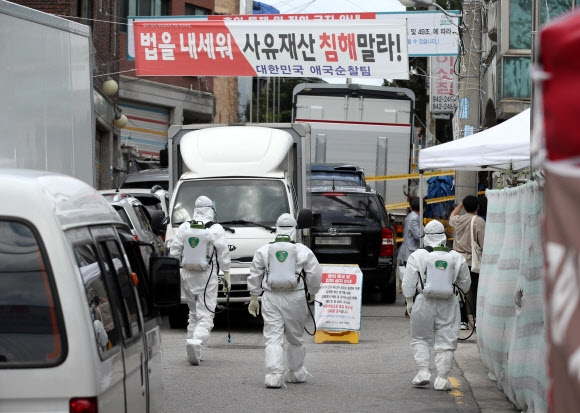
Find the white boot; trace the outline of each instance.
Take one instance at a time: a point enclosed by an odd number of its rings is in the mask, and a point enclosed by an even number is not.
[[[265,377],[265,386],[269,388],[279,388],[281,387],[283,382],[283,378],[282,374],[273,373],[271,374],[266,374]]]
[[[301,383],[306,381],[308,375],[312,376],[311,375],[303,366],[300,370],[296,371],[294,371],[288,370],[285,374],[284,378],[285,382],[292,383]]]
[[[412,381],[412,384],[416,386],[424,386],[430,383],[431,374],[429,369],[427,368],[421,368],[417,375],[415,377]]]
[[[188,360],[191,365],[199,365],[201,360],[201,347],[202,341],[198,339],[186,339],[186,349]]]
[[[452,387],[450,382],[446,376],[438,375],[435,380],[434,385],[434,389],[443,391],[450,390]]]

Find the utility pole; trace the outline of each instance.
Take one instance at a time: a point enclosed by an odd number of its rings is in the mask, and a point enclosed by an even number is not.
[[[461,57],[459,91],[460,102],[459,113],[460,134],[462,138],[479,132],[480,125],[481,101],[480,91],[481,87],[481,79],[482,31],[482,0],[469,0],[463,2],[463,23],[468,29],[463,31],[463,37],[465,48]],[[468,195],[477,195],[477,187],[478,181],[477,172],[467,171],[455,171],[455,196],[457,205]]]

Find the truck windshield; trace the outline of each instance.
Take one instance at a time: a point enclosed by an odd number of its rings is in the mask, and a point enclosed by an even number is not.
[[[217,217],[218,222],[242,220],[249,221],[264,225],[273,226],[280,215],[289,212],[289,204],[284,184],[278,181],[274,181],[251,179],[226,179],[222,180],[200,180],[185,182],[180,186],[176,196],[171,218],[171,222],[174,228],[186,221],[192,220],[195,202],[198,197],[204,195],[215,202]]]

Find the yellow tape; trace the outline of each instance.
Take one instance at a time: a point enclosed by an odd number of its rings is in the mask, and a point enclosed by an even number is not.
[[[370,182],[375,181],[399,180],[408,179],[418,179],[420,175],[417,173],[410,174],[406,174],[383,176],[367,176],[365,179]],[[455,171],[451,170],[445,171],[436,171],[422,173],[425,178],[426,177],[439,176],[454,175]]]
[[[452,201],[455,200],[455,196],[448,196],[446,197],[435,198],[429,199],[425,199],[426,203],[428,204],[432,204],[442,202]],[[387,210],[406,208],[410,207],[409,202],[404,202],[402,203],[384,205]]]
[[[407,208],[409,207],[409,202],[404,202],[402,203],[385,205],[385,208],[388,210],[398,209]]]
[[[453,194],[452,196],[442,197],[438,198],[426,199],[425,200],[427,204],[431,204],[435,203],[451,201],[455,200],[455,196]]]

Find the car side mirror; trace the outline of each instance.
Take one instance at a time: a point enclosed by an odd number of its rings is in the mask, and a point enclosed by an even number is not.
[[[152,305],[156,308],[165,308],[179,305],[181,301],[181,289],[180,264],[179,260],[173,257],[164,257],[156,256],[150,258],[150,276]]]
[[[297,229],[303,229],[312,227],[313,221],[313,215],[311,209],[303,209],[299,211],[299,212],[297,220]]]
[[[168,220],[168,219],[163,211],[152,211],[150,212],[151,218],[151,227],[153,231],[156,235],[158,235],[163,232],[166,228],[167,222],[164,221]]]

